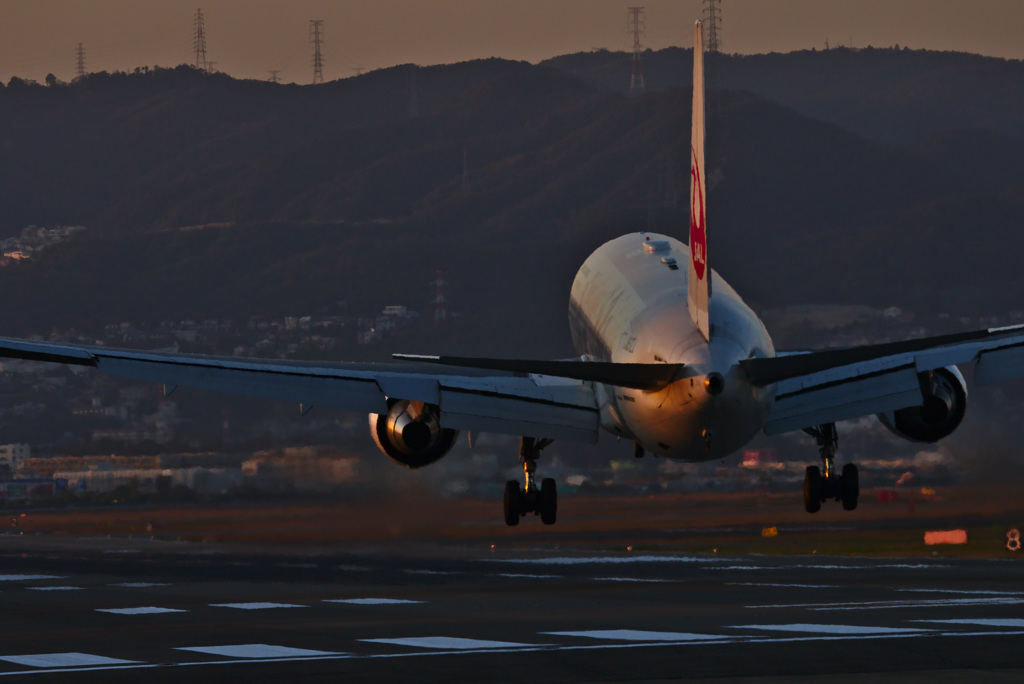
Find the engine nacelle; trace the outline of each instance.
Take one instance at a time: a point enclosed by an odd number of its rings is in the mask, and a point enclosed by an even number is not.
[[[965,380],[955,365],[921,374],[922,390],[924,397],[923,405],[878,414],[879,419],[892,433],[914,442],[933,443],[949,435],[959,426],[966,412],[967,400],[967,389]]]
[[[379,449],[394,461],[409,468],[420,468],[438,460],[450,451],[458,435],[458,431],[444,428],[440,424],[440,412],[439,407],[421,402],[401,400],[390,403],[388,415],[369,414],[370,432]]]

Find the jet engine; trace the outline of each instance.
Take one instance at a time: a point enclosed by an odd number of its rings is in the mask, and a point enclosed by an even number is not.
[[[921,374],[922,390],[924,397],[923,405],[878,414],[879,420],[893,433],[908,440],[918,442],[933,443],[951,434],[960,424],[965,414],[967,401],[967,390],[965,381],[959,370],[954,365]]]
[[[385,415],[369,414],[370,432],[379,449],[394,461],[409,468],[420,468],[438,460],[450,451],[458,435],[458,431],[444,428],[440,425],[440,409],[436,406],[415,401],[400,400],[389,403],[389,412]]]

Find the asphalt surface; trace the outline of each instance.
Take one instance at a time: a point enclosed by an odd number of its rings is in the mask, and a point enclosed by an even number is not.
[[[36,681],[288,681],[544,682],[740,680],[829,682],[876,681],[1024,681],[1024,566],[1014,560],[875,559],[808,556],[647,555],[640,553],[478,550],[398,546],[344,554],[297,555],[211,551],[202,545],[71,539],[42,542],[4,535],[0,540],[0,677]]]

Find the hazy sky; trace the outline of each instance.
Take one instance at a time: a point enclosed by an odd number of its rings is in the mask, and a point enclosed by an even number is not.
[[[598,48],[630,49],[626,5],[646,5],[646,47],[691,46],[691,22],[701,14],[701,0],[200,0],[0,0],[0,79],[6,82],[12,75],[41,80],[51,72],[64,81],[74,76],[77,43],[84,43],[87,70],[123,70],[145,65],[171,66],[194,62],[194,17],[197,6],[204,9],[209,60],[216,62],[216,68],[237,77],[265,79],[276,68],[284,81],[309,82],[312,76],[309,19],[324,19],[324,76],[328,80],[350,76],[359,68],[367,70],[404,63],[437,64],[493,56],[534,61],[561,54]],[[833,44],[888,46],[964,51],[1016,59],[1024,58],[1024,0],[722,0],[724,51],[742,53],[781,52]]]

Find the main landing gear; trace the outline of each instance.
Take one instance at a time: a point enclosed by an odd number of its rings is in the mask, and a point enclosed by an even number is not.
[[[523,465],[525,486],[522,491],[518,482],[511,480],[506,483],[504,499],[504,513],[505,521],[508,526],[518,525],[520,518],[531,512],[540,516],[543,523],[547,525],[555,524],[557,512],[557,495],[555,479],[549,478],[542,479],[539,490],[536,486],[535,479],[536,461],[542,449],[551,444],[552,440],[522,437],[520,447],[520,459]]]
[[[815,466],[810,466],[806,469],[804,485],[804,504],[807,512],[814,513],[820,510],[822,502],[831,499],[841,501],[844,510],[854,510],[857,506],[859,495],[859,478],[857,466],[850,462],[843,466],[841,474],[835,472],[834,459],[838,446],[838,437],[834,422],[804,430],[816,439],[823,463],[822,470]]]

